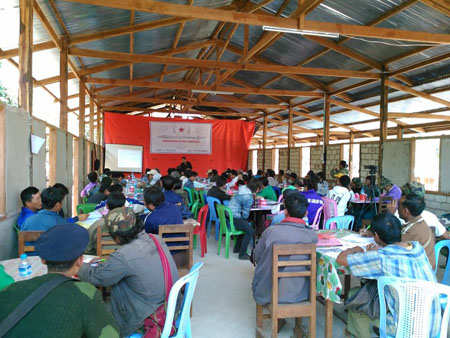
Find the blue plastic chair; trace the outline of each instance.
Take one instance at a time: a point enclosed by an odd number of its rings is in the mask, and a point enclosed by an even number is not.
[[[398,308],[397,319],[398,319],[395,338],[429,337],[431,322],[432,302],[441,299],[449,299],[450,295],[450,287],[445,285],[433,282],[394,277],[383,276],[378,279],[378,291],[380,303],[380,337],[395,337],[386,334],[386,312],[385,287],[387,286],[397,294],[399,303],[396,307]],[[442,313],[440,333],[439,337],[447,337],[447,333],[450,305],[450,301],[442,307],[446,308]]]
[[[443,240],[436,243],[435,248],[435,257],[436,261],[435,268],[434,272],[436,273],[439,266],[439,263],[438,265],[440,251],[445,247],[449,249],[449,256],[450,254],[450,240]],[[441,283],[450,286],[450,266],[448,258],[444,274],[442,281],[439,282]]]
[[[169,338],[173,323],[177,304],[177,299],[181,290],[185,285],[183,302],[180,314],[176,321],[177,333],[170,337],[177,338],[192,338],[191,327],[190,312],[192,301],[199,275],[199,272],[204,263],[202,262],[198,262],[193,266],[188,274],[178,280],[172,287],[169,295],[166,313],[166,318],[164,328],[160,338]]]
[[[276,194],[277,198],[278,199],[281,194],[281,189],[277,186],[272,186],[272,187]]]
[[[219,220],[215,206],[215,204],[221,204],[220,200],[214,197],[208,196],[207,197],[207,202],[209,210],[209,217],[207,229],[207,236],[210,237],[211,229],[211,222],[215,220],[215,228],[216,240],[219,240],[219,232],[220,228],[219,224],[220,224]]]
[[[354,216],[348,215],[344,215],[346,216],[341,216],[333,217],[327,220],[327,221],[324,228],[326,230],[330,230],[330,227],[332,223],[336,223],[336,229],[341,230],[353,230],[354,218]]]

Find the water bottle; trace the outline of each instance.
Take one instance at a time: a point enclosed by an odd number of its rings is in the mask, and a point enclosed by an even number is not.
[[[31,265],[27,260],[27,256],[26,254],[22,254],[20,257],[20,261],[18,271],[19,269],[19,274],[21,277],[25,277],[31,275],[32,271]]]

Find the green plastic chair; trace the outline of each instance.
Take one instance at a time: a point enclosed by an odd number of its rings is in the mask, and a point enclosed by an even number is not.
[[[19,233],[20,231],[18,224],[14,223],[13,226],[13,228],[18,236]]]
[[[194,200],[193,193],[191,189],[187,187],[183,187],[183,191],[184,189],[188,194],[189,203],[188,207],[191,208],[194,202]]]
[[[84,204],[87,204],[88,198],[89,197],[82,197],[81,201],[83,205]]]
[[[201,206],[202,208],[205,204],[206,206],[205,195],[205,191],[201,190],[203,191],[196,192],[198,193]]]
[[[199,200],[196,200],[192,205],[191,209],[190,209],[194,219],[197,219],[198,215],[198,213],[201,207],[200,202]]]
[[[216,207],[219,218],[220,224],[219,240],[218,247],[218,255],[220,255],[221,245],[223,235],[225,235],[225,255],[228,260],[229,257],[229,249],[231,237],[232,236],[244,235],[245,233],[244,231],[236,230],[234,226],[233,220],[233,216],[231,210],[227,207],[217,203]],[[228,216],[229,228],[227,225],[227,216]],[[236,238],[234,238],[234,245],[236,245]]]
[[[95,210],[96,206],[96,204],[94,203],[87,203],[83,204],[79,204],[77,207],[77,213],[80,214],[87,214]]]

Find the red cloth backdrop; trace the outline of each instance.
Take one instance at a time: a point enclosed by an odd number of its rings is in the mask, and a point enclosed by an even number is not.
[[[187,160],[191,162],[194,171],[198,172],[200,176],[205,176],[208,169],[217,169],[219,173],[228,168],[239,169],[247,169],[248,151],[251,139],[254,133],[255,123],[238,120],[193,120],[152,118],[140,116],[136,116],[114,113],[105,113],[104,118],[104,138],[105,144],[119,144],[143,146],[143,171],[146,168],[158,168],[163,175],[167,173],[167,169],[177,167],[181,162],[181,157],[186,156]],[[212,151],[211,155],[182,154],[150,154],[150,125],[149,121],[210,123],[212,126]]]

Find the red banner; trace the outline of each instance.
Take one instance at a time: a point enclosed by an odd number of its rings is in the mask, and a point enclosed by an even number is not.
[[[143,146],[143,169],[148,168],[158,168],[162,174],[166,173],[168,168],[176,168],[181,162],[181,157],[185,155],[187,159],[192,165],[194,171],[198,172],[200,176],[205,176],[208,169],[216,169],[221,172],[228,168],[237,169],[247,169],[248,154],[251,138],[254,132],[255,123],[238,120],[193,120],[152,118],[140,116],[136,116],[114,113],[105,113],[104,118],[104,140],[105,144],[121,144]],[[211,140],[212,151],[210,155],[178,154],[150,154],[150,121],[169,122],[198,123],[208,123],[212,125],[212,136]]]

